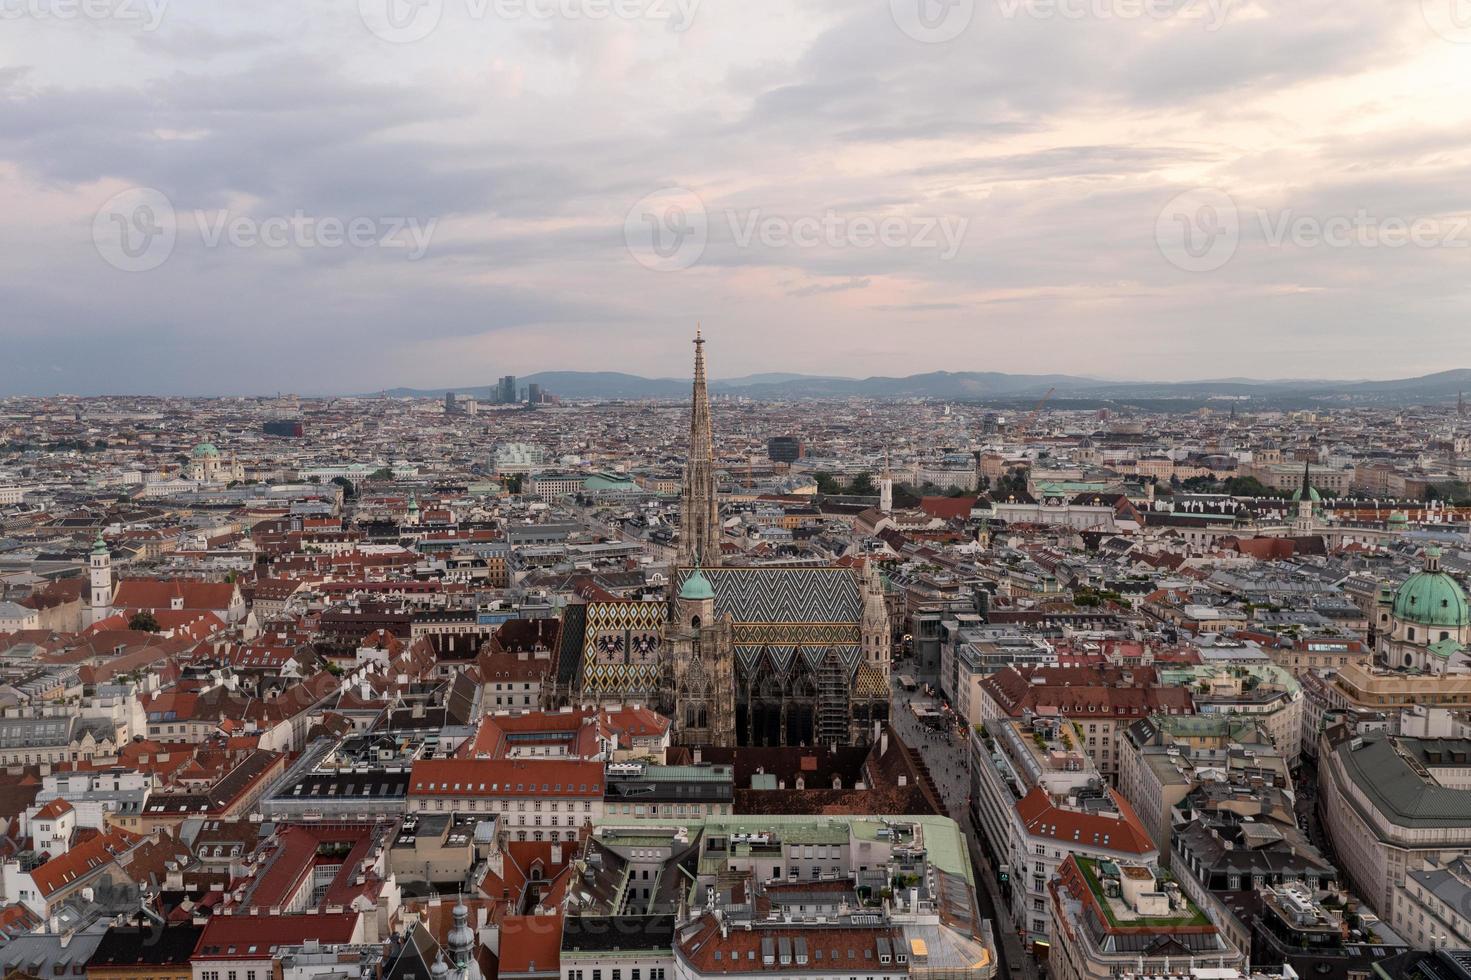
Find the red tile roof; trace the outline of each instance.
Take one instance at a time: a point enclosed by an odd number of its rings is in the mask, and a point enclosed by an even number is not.
[[[502,921],[499,972],[502,976],[508,974],[559,973],[563,918],[561,914],[537,916],[507,916]]]
[[[47,898],[70,885],[90,875],[116,860],[119,855],[125,854],[139,843],[143,838],[126,830],[112,829],[33,869],[30,875],[42,897]]]
[[[358,912],[328,914],[266,915],[216,915],[210,918],[193,956],[193,960],[271,960],[275,949],[280,946],[295,945],[313,939],[325,944],[345,944],[355,940],[360,917]]]
[[[974,496],[948,497],[929,496],[921,498],[920,509],[932,517],[944,520],[967,519],[978,498]]]
[[[547,759],[521,760],[442,759],[417,761],[412,768],[409,796],[464,797],[468,796],[491,797],[517,796],[534,798],[563,797],[598,799],[602,797],[603,763],[594,761]]]
[[[48,820],[56,818],[73,811],[74,807],[67,800],[58,798],[48,803],[38,811],[32,819],[41,820]]]
[[[1108,789],[1109,797],[1114,804],[1117,817],[1057,806],[1042,787],[1034,787],[1016,806],[1017,812],[1031,836],[1050,838],[1063,843],[1133,854],[1154,855],[1158,851],[1129,802],[1114,790]]]

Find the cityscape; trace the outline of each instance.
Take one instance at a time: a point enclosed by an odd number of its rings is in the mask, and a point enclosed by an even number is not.
[[[1471,980],[1471,205],[1471,0],[0,0],[0,763],[0,980]]]
[[[472,393],[191,399],[141,396],[8,398],[0,428],[0,700],[1,944],[6,977],[316,978],[638,980],[744,975],[970,978],[1452,976],[1471,962],[1471,700],[1471,426],[1463,397],[1417,406],[1272,407],[1263,394],[1185,399],[1174,411],[1043,394],[1032,403],[843,397],[758,400],[710,381],[722,343],[694,330],[688,392],[678,400],[573,398],[508,375]]]

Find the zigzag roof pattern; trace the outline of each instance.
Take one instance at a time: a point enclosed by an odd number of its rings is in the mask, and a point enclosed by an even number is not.
[[[702,573],[714,588],[717,617],[729,613],[736,624],[858,624],[862,615],[862,596],[858,579],[850,568],[826,566],[757,566],[703,569]],[[674,595],[695,569],[683,568],[677,571]]]

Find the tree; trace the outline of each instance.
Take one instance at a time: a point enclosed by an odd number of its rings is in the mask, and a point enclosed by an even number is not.
[[[133,615],[129,622],[128,629],[134,631],[157,633],[162,630],[152,611],[144,610]]]
[[[876,494],[878,490],[873,481],[871,474],[867,472],[862,472],[854,479],[848,488],[848,492],[853,495],[868,496]]]
[[[1471,488],[1466,483],[1459,481],[1449,481],[1427,486],[1425,494],[1426,501],[1444,501],[1454,506],[1461,506],[1471,502]]]
[[[521,474],[512,474],[506,476],[503,481],[506,489],[511,495],[518,495],[523,492],[524,478]]]
[[[844,486],[836,479],[835,475],[829,472],[819,472],[814,474],[814,479],[816,480],[818,493],[827,496],[844,494]]]
[[[368,479],[375,481],[391,481],[393,478],[393,472],[391,468],[387,467],[381,467],[370,474]]]
[[[331,481],[332,483],[342,487],[345,500],[352,500],[356,495],[356,489],[350,480],[343,476],[336,476]]]
[[[1251,497],[1279,497],[1280,491],[1267,487],[1254,477],[1235,477],[1227,480],[1223,486],[1223,492],[1230,496]]]

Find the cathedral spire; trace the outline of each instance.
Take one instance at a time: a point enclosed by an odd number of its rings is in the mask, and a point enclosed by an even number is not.
[[[719,567],[721,560],[719,540],[720,532],[713,467],[713,444],[702,330],[697,327],[696,337],[689,451],[682,490],[679,564],[686,567],[697,565],[707,568]]]

